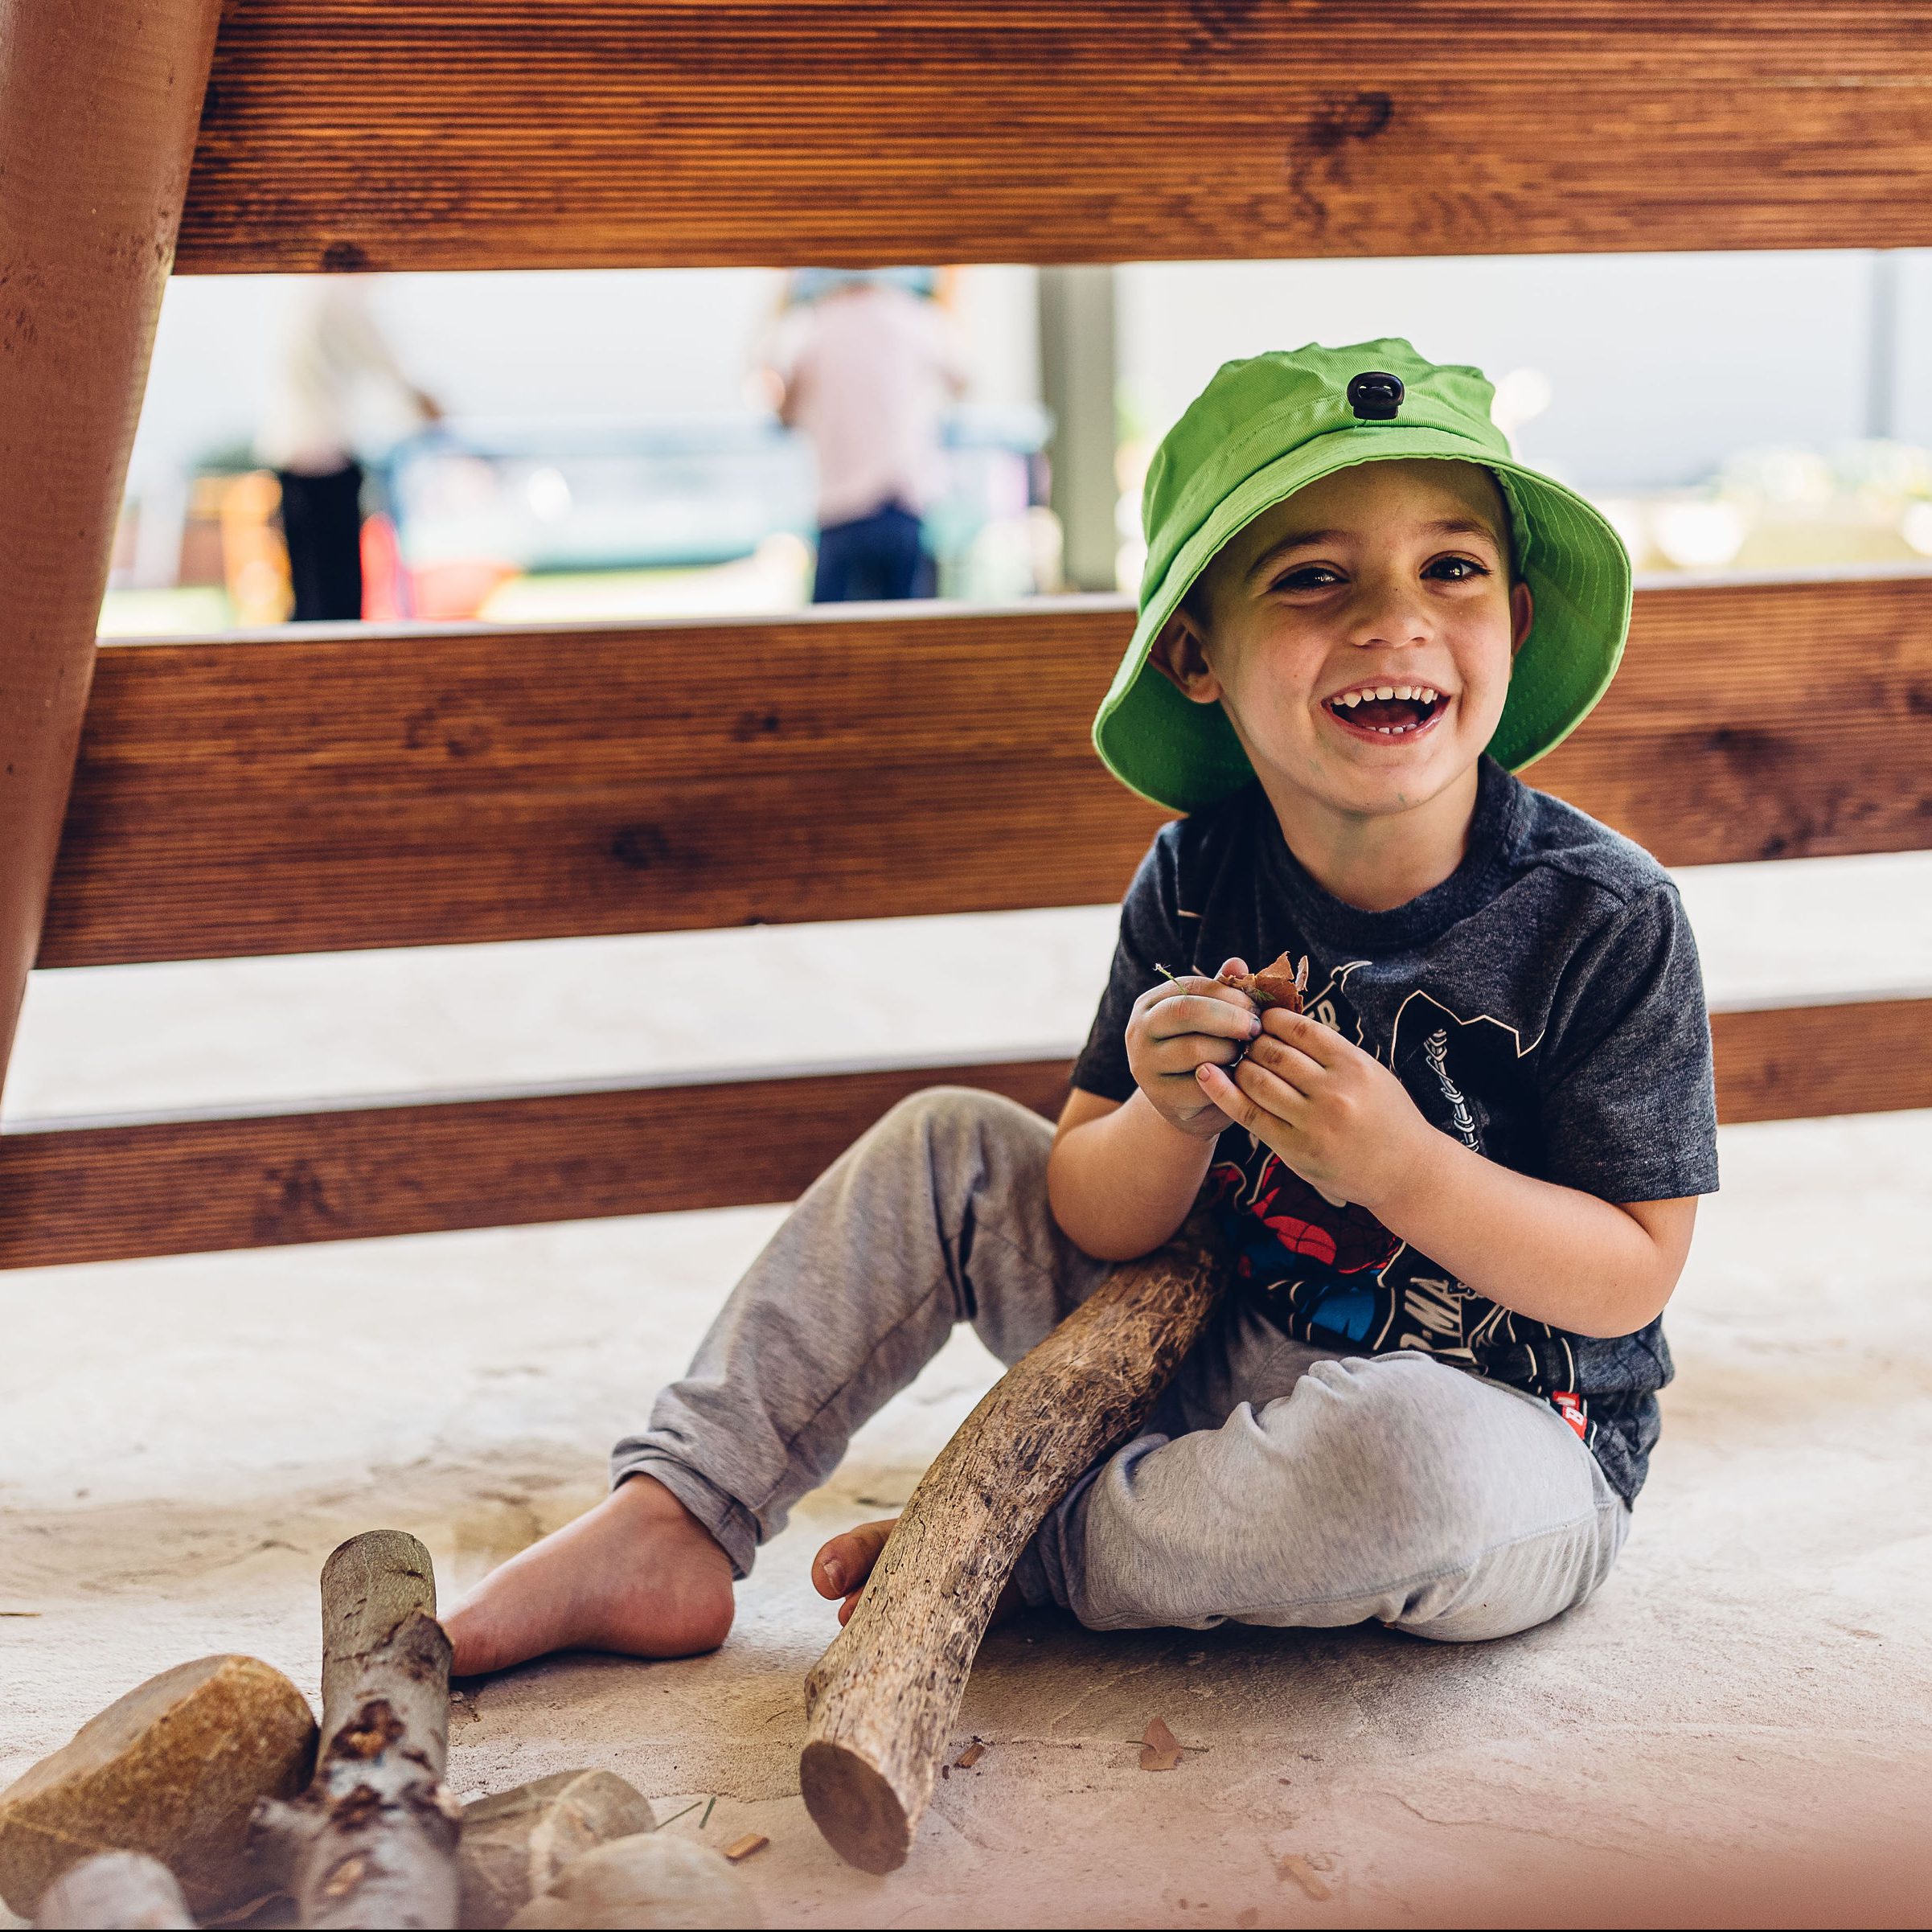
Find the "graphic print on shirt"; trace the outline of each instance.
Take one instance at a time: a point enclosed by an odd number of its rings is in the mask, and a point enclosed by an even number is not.
[[[1578,1391],[1573,1350],[1560,1331],[1499,1307],[1404,1242],[1364,1207],[1333,1204],[1250,1134],[1225,1133],[1209,1177],[1220,1188],[1223,1224],[1236,1253],[1236,1275],[1290,1335],[1316,1345],[1375,1353],[1416,1348],[1525,1387],[1545,1398],[1588,1444],[1596,1427]],[[1485,1014],[1465,1018],[1418,989],[1401,1002],[1385,1053],[1373,1040],[1347,991],[1347,979],[1366,962],[1343,964],[1306,1001],[1308,1014],[1392,1067],[1427,1120],[1470,1148],[1512,1167],[1524,1164],[1495,1128],[1495,1119],[1532,1120],[1535,1108],[1522,1103],[1537,1040],[1524,1043],[1516,1029]]]

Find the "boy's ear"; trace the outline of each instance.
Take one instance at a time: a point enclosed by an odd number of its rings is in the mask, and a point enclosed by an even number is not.
[[[1512,659],[1520,650],[1529,635],[1533,621],[1533,597],[1527,582],[1520,579],[1511,589],[1512,639]]]
[[[1157,635],[1149,650],[1149,662],[1187,698],[1200,705],[1219,702],[1223,689],[1206,655],[1204,635],[1193,617],[1183,607],[1177,609]]]

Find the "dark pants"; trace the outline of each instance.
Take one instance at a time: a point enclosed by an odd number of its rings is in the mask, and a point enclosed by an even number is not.
[[[917,515],[895,502],[868,516],[820,528],[814,593],[814,603],[903,599],[933,594],[933,568],[921,547],[921,521]]]
[[[316,475],[277,473],[281,491],[281,519],[289,557],[295,621],[359,621],[363,614],[363,580],[360,551],[362,467],[354,461],[338,470]]]

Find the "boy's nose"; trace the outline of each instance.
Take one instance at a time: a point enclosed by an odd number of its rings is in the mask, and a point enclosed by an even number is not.
[[[1360,647],[1402,647],[1426,642],[1432,634],[1429,614],[1424,603],[1405,584],[1364,585],[1351,627],[1350,642]]]

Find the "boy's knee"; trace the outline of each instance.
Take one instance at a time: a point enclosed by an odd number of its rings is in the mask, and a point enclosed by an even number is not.
[[[1052,1126],[1037,1114],[1004,1097],[978,1088],[937,1085],[917,1092],[892,1106],[872,1130],[876,1144],[917,1152],[945,1164],[957,1158],[974,1158],[991,1166],[1015,1159],[1028,1163],[1042,1162],[1051,1140]]]
[[[1459,1371],[1417,1355],[1318,1362],[1288,1401],[1298,1405],[1290,1431],[1301,1478],[1315,1474],[1343,1520],[1373,1525],[1392,1569],[1430,1570],[1468,1561],[1495,1530],[1495,1446],[1479,1413],[1482,1391]]]

